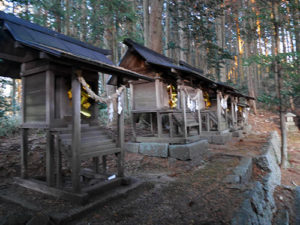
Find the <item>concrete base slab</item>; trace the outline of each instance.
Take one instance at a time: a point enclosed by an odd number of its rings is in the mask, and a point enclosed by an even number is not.
[[[63,210],[58,211],[52,211],[53,205],[50,207],[46,207],[48,206],[32,200],[25,199],[23,195],[17,194],[14,192],[10,193],[8,186],[6,190],[2,189],[0,191],[0,201],[8,202],[19,205],[24,208],[37,213],[42,211],[47,216],[57,224],[65,224],[70,221],[80,218],[87,213],[97,208],[102,206],[108,202],[121,197],[126,196],[130,192],[142,186],[144,183],[142,180],[131,179],[130,185],[122,185],[115,189],[106,192],[101,194],[102,195],[93,196],[86,205],[82,206],[75,204]],[[60,204],[60,209],[62,206],[60,202],[54,203],[57,201],[49,201],[49,204]]]
[[[181,160],[191,160],[196,162],[201,160],[208,150],[208,141],[206,140],[201,140],[193,143],[181,145],[170,145],[169,147],[169,151],[170,157],[175,158]]]
[[[44,182],[38,180],[30,179],[24,179],[17,177],[14,178],[15,183],[25,188],[51,196],[73,202],[74,203],[80,204],[84,204],[87,202],[88,198],[88,194],[86,193],[75,193],[66,191],[52,187],[46,186],[48,185]]]
[[[169,144],[165,143],[140,143],[139,148],[139,153],[150,156],[161,157],[165,158],[168,157],[168,148]]]

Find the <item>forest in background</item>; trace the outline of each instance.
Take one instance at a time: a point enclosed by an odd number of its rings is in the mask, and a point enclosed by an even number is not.
[[[300,47],[299,0],[185,0],[51,0],[0,0],[0,10],[4,11],[70,36],[99,47],[112,50],[111,58],[117,65],[127,48],[122,44],[123,38],[130,38],[150,48],[171,58],[176,62],[182,60],[194,66],[203,70],[205,75],[215,80],[229,84],[246,94],[255,97],[260,106],[282,112],[295,111],[300,105],[300,80],[299,67]],[[20,81],[0,78],[0,128],[7,127],[0,135],[13,131],[17,121],[16,117],[20,100]],[[101,90],[105,89],[105,83],[101,82]],[[8,86],[10,91],[10,95],[5,95]],[[254,101],[252,107],[256,112],[256,106]]]

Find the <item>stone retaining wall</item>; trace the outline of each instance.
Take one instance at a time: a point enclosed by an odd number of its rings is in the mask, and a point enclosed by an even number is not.
[[[276,132],[272,132],[267,143],[263,147],[263,154],[255,158],[254,158],[253,162],[261,169],[268,173],[266,173],[261,182],[255,181],[249,184],[251,188],[244,193],[245,199],[242,203],[231,222],[232,225],[251,225],[255,224],[264,225],[272,225],[273,214],[276,210],[275,202],[273,196],[274,191],[277,185],[280,185],[281,181],[281,173],[280,169],[278,165],[280,161],[280,140],[278,135]]]

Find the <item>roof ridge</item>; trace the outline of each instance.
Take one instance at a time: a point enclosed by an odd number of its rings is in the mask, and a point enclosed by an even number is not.
[[[199,73],[203,73],[205,72],[201,69],[193,66],[182,60],[179,60],[179,65],[184,66],[190,69]]]
[[[172,63],[176,66],[179,66],[174,63],[176,63],[175,60],[166,56],[151,49],[146,47],[145,46],[138,43],[129,38],[127,38],[123,40],[123,43],[127,45],[127,43],[132,46],[135,45],[137,45],[142,48],[156,55],[157,56],[163,57],[163,58],[171,63]]]
[[[111,50],[103,49],[81,41],[72,37],[67,36],[63,34],[50,29],[31,22],[18,17],[13,14],[9,14],[2,11],[0,11],[0,20],[2,19],[18,25],[21,25],[30,29],[33,30],[50,35],[63,40],[92,50],[97,51],[105,55],[109,55],[111,54]]]

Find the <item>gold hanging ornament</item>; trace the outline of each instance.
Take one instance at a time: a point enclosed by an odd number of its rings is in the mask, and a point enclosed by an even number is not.
[[[91,117],[91,113],[87,110],[90,108],[91,104],[89,101],[90,96],[88,94],[85,90],[85,88],[82,88],[81,91],[81,109],[80,113],[85,116],[87,117]],[[66,93],[68,94],[68,98],[71,99],[72,99],[72,91],[70,90]]]
[[[209,99],[209,95],[208,92],[204,91],[206,92],[203,92],[203,96],[205,103],[205,107],[208,108],[211,106],[211,103]]]
[[[167,86],[167,89],[169,97],[169,104],[170,108],[175,108],[177,105],[177,95],[176,90],[174,86],[170,84],[170,85]]]

